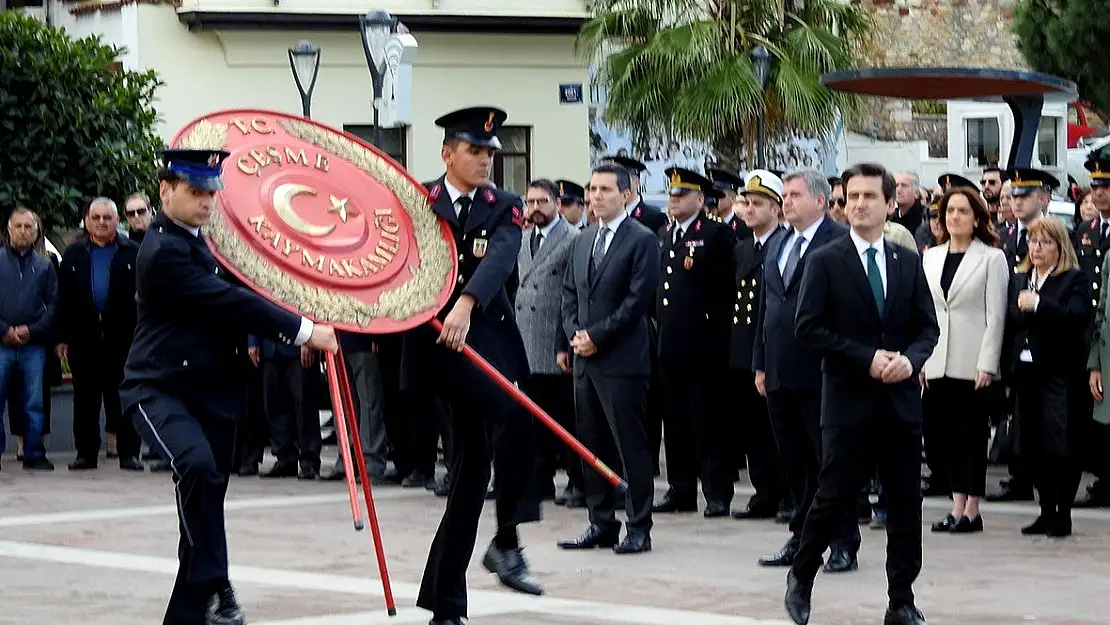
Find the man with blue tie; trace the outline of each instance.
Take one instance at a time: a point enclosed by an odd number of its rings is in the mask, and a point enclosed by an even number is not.
[[[216,192],[223,188],[221,169],[228,152],[207,150],[165,150],[159,178],[162,208],[144,239],[136,260],[137,324],[121,387],[121,404],[143,439],[165,457],[171,467],[177,500],[180,532],[178,574],[162,625],[241,625],[246,622],[228,580],[228,560],[223,508],[230,473],[237,421],[246,409],[239,345],[245,345],[247,334],[334,352],[338,346],[333,329],[282,309],[261,296],[221,278],[220,269],[200,230],[215,209]]]
[[[807,169],[790,173],[783,180],[783,215],[791,228],[784,236],[778,237],[767,251],[761,288],[760,311],[753,356],[756,389],[766,398],[772,427],[795,512],[789,524],[791,537],[777,553],[760,559],[761,566],[791,566],[798,550],[803,524],[814,496],[822,453],[820,419],[822,384],[819,355],[796,341],[794,328],[801,278],[809,257],[820,248],[845,236],[847,228],[825,217],[831,190],[825,175],[815,170]],[[851,571],[858,568],[856,555],[861,541],[855,515],[844,518],[824,571],[832,573]],[[749,174],[749,188],[760,179],[774,180],[772,173],[758,170]]]
[[[823,455],[817,492],[805,522],[799,548],[787,579],[785,609],[796,625],[806,625],[810,616],[812,587],[825,550],[841,531],[845,516],[854,516],[858,493],[877,467],[887,498],[887,570],[889,603],[883,625],[926,625],[915,605],[912,585],[920,571],[922,527],[920,468],[922,408],[919,374],[940,337],[934,307],[919,255],[886,241],[883,229],[888,208],[894,205],[895,179],[880,165],[862,164],[843,172],[851,232],[810,255],[800,283],[795,331],[800,343],[818,355],[822,362],[821,440]]]

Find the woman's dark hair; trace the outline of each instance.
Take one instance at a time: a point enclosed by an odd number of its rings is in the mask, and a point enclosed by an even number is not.
[[[977,239],[990,247],[998,247],[1000,239],[989,211],[985,203],[977,192],[967,187],[957,187],[949,190],[940,198],[938,215],[942,233],[938,240],[938,244],[947,243],[950,237],[947,227],[946,216],[949,202],[952,197],[959,195],[965,197],[970,204],[975,222],[972,234],[972,239]]]

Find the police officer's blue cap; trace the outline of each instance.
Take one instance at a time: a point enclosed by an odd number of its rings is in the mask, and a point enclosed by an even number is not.
[[[555,181],[558,187],[559,199],[563,201],[576,202],[581,204],[585,204],[585,191],[584,187],[568,180],[564,180],[560,179]]]
[[[665,170],[665,174],[668,178],[668,193],[673,196],[676,195],[683,195],[692,191],[704,193],[708,190],[713,188],[713,183],[707,178],[691,170],[678,167],[673,167]]]
[[[497,129],[503,125],[508,116],[506,112],[494,107],[473,107],[454,111],[446,114],[436,120],[434,124],[445,129],[444,143],[457,138],[477,146],[498,149],[503,147],[496,134]]]
[[[163,151],[162,156],[164,167],[192,186],[209,191],[219,191],[225,187],[221,177],[223,161],[230,155],[228,151],[218,150],[178,149],[168,149]]]
[[[974,189],[976,192],[980,192],[980,188],[971,180],[961,175],[955,174],[943,174],[937,178],[937,184],[946,192],[953,188],[968,187]]]
[[[613,156],[607,156],[601,160],[615,163],[625,168],[633,175],[638,175],[647,169],[646,165],[640,161],[626,156],[617,155]]]
[[[736,192],[745,185],[743,178],[729,171],[716,168],[708,168],[706,171],[708,177],[713,183],[716,189],[723,191],[731,191]]]
[[[1054,189],[1060,186],[1059,180],[1051,174],[1043,170],[1028,168],[1016,168],[1008,171],[1007,176],[1011,185],[1011,196],[1025,196],[1039,189],[1050,193]]]

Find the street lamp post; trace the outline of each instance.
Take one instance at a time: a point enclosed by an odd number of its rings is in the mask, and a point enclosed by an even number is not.
[[[761,103],[757,120],[757,167],[761,169],[766,168],[764,122],[766,107],[765,98],[762,94],[766,89],[770,78],[771,68],[771,58],[767,49],[762,45],[757,45],[749,52],[752,62],[756,77],[760,83],[761,89]]]
[[[288,50],[290,65],[296,85],[301,96],[303,116],[307,118],[311,116],[311,100],[319,70],[321,49],[306,41],[300,41],[296,46]]]
[[[380,110],[383,100],[384,81],[386,68],[386,49],[395,28],[395,20],[388,12],[382,9],[376,9],[360,17],[360,27],[364,51],[368,67],[372,78],[373,90],[373,119],[374,143],[375,147],[381,148],[381,132],[379,120]]]

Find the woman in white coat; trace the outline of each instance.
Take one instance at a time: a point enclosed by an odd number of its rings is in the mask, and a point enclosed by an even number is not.
[[[947,470],[953,502],[951,513],[931,526],[934,532],[969,533],[983,531],[983,522],[979,512],[979,500],[985,493],[987,442],[989,438],[990,397],[987,388],[998,378],[1008,294],[1009,267],[985,203],[974,188],[959,186],[950,189],[940,201],[941,240],[923,254],[923,267],[933,299],[940,332],[938,344],[924,366],[926,418],[933,419],[937,431],[931,442],[935,449],[927,449]]]

